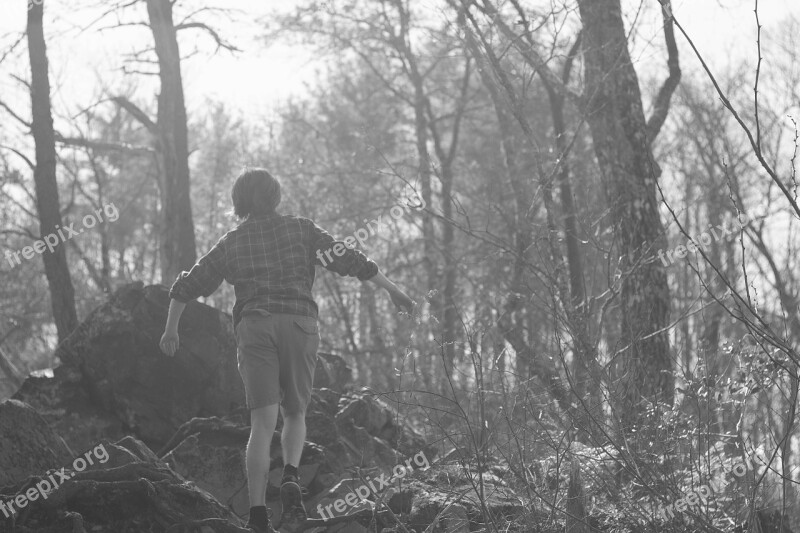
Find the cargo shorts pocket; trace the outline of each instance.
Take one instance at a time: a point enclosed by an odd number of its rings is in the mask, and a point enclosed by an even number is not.
[[[310,317],[300,318],[294,319],[294,325],[298,328],[304,333],[311,336],[315,336],[319,334],[318,323],[317,319]]]

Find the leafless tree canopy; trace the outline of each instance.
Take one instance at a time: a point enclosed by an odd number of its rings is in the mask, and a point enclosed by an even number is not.
[[[266,167],[282,183],[281,211],[310,218],[339,237],[349,236],[418,302],[413,314],[400,316],[371,286],[318,270],[316,289],[324,351],[340,354],[352,367],[358,383],[393,403],[445,451],[459,450],[471,475],[499,476],[522,497],[526,512],[512,517],[481,515],[483,531],[800,531],[797,414],[800,355],[800,237],[797,169],[800,111],[800,21],[796,7],[746,0],[736,3],[598,0],[297,0],[267,7],[257,2],[146,0],[80,3],[73,14],[67,1],[34,1],[0,40],[0,243],[2,247],[0,327],[0,393],[9,397],[31,371],[55,367],[53,352],[112,292],[134,281],[168,286],[238,222],[230,216],[230,187],[242,167]],[[698,28],[698,16],[734,20],[746,35],[721,30],[716,49]],[[240,98],[219,97],[204,79],[223,86],[247,65]],[[233,287],[226,285],[204,302],[227,312],[235,302]],[[278,69],[275,49],[305,54],[309,62]],[[70,39],[90,38],[109,49],[70,48]],[[267,89],[295,83],[291,96],[270,99]],[[263,89],[263,102],[250,107],[248,96]],[[84,70],[91,79],[74,80],[72,68]]]

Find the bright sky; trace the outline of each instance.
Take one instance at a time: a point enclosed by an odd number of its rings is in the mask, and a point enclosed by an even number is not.
[[[192,29],[181,37],[182,53],[190,50],[196,40],[204,52],[183,63],[185,89],[190,115],[209,99],[224,100],[229,107],[265,117],[277,101],[303,93],[303,85],[314,80],[319,63],[308,51],[281,42],[266,46],[258,40],[265,30],[256,21],[278,5],[285,9],[294,4],[294,0],[283,0],[279,3],[260,0],[210,0],[203,2],[183,2],[187,5],[222,5],[243,11],[234,24],[216,15],[208,21],[245,52],[234,56],[224,51],[212,56],[213,47],[210,38]],[[142,76],[121,74],[122,56],[152,43],[147,28],[137,27],[99,30],[114,24],[114,19],[108,18],[88,31],[80,31],[98,16],[99,0],[46,0],[46,27],[56,106],[74,112],[97,100],[102,85],[116,89],[126,84],[136,87],[149,87]],[[733,58],[746,57],[755,62],[753,0],[673,0],[675,14],[715,69],[722,72]],[[642,18],[633,54],[640,74],[665,75],[665,60],[655,0],[643,0],[651,9]],[[759,11],[766,38],[790,14],[800,19],[800,3],[796,0],[760,0]],[[0,0],[4,4],[0,28],[0,50],[4,49],[25,27],[25,0]],[[17,71],[18,65],[8,61],[0,67],[0,96],[19,91],[19,84],[9,76],[10,71]],[[684,70],[697,68],[697,61],[689,55],[684,38],[678,34]],[[640,0],[623,0],[628,13],[634,13]],[[131,12],[133,18],[146,19],[145,9],[141,7],[138,12]],[[534,4],[549,5],[551,0],[535,0]],[[433,5],[436,0],[428,0],[425,5]]]

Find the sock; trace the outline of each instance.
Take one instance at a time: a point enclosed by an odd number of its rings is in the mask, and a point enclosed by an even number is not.
[[[250,508],[249,519],[248,524],[256,526],[263,529],[266,529],[269,523],[269,519],[266,506],[254,506]]]
[[[286,464],[284,467],[282,479],[282,483],[286,482],[289,476],[294,476],[295,478],[299,477],[298,474],[297,467],[289,464]]]

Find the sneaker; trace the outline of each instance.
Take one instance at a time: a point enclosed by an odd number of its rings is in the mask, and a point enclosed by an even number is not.
[[[282,509],[280,525],[281,529],[286,529],[289,533],[293,533],[300,530],[307,519],[307,513],[302,500],[302,491],[297,476],[289,475],[283,478],[280,490]]]
[[[271,525],[272,512],[268,507],[267,512],[268,519],[266,528],[261,527],[256,525],[249,522],[249,520],[244,529],[248,529],[256,533],[278,533]]]

